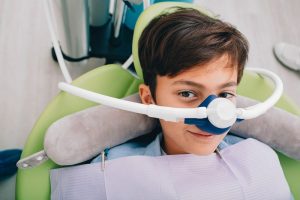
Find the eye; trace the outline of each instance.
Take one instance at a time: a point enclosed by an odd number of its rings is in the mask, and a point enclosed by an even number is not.
[[[178,92],[178,95],[182,97],[187,99],[188,98],[195,98],[196,96],[194,92],[190,91],[182,91]]]
[[[229,99],[234,97],[237,95],[227,92],[223,92],[219,94],[219,97],[224,98],[228,98]]]

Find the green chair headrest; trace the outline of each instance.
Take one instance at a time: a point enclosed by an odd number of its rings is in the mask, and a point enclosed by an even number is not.
[[[138,76],[142,79],[143,79],[142,69],[141,69],[138,52],[138,42],[141,35],[145,27],[149,24],[151,20],[163,13],[171,13],[177,10],[173,7],[193,8],[196,9],[205,14],[209,16],[213,17],[212,13],[197,5],[189,3],[177,2],[160,2],[162,3],[157,3],[152,5],[144,11],[142,13],[139,17],[135,26],[133,38],[132,50],[134,65]]]

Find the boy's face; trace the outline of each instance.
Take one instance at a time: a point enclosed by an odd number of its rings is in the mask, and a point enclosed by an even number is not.
[[[237,66],[231,66],[227,55],[224,55],[206,64],[200,66],[196,66],[173,77],[163,76],[157,76],[156,95],[156,104],[163,106],[189,108],[198,107],[203,100],[208,96],[212,94],[222,97],[226,97],[235,102],[237,82]],[[163,145],[164,151],[168,154],[181,154],[190,153],[200,155],[207,155],[215,151],[215,150],[227,133],[219,135],[213,135],[199,129],[194,125],[188,125],[181,122],[168,122],[160,119],[160,121],[164,137]],[[143,103],[149,104],[154,102],[151,96],[148,86],[144,85],[140,85],[140,95]]]

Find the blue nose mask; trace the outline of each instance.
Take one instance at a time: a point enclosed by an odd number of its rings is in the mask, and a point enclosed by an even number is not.
[[[231,126],[224,128],[219,128],[213,125],[208,119],[208,118],[199,119],[195,118],[185,118],[184,123],[186,124],[195,125],[200,129],[203,131],[213,134],[218,135],[222,134],[228,131],[231,127]],[[217,98],[219,98],[215,95],[210,95],[197,107],[205,107],[207,108],[210,103]],[[241,121],[243,120],[237,119],[237,121]]]

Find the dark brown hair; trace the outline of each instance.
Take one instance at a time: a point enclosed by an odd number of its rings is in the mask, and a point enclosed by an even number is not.
[[[225,54],[229,56],[232,65],[238,65],[238,83],[240,82],[248,55],[248,43],[244,35],[231,25],[220,20],[212,18],[204,14],[197,10],[190,8],[179,8],[175,7],[176,11],[170,14],[166,13],[154,18],[147,26],[144,30],[139,40],[138,48],[139,52],[139,58],[143,73],[145,84],[149,86],[153,97],[155,100],[156,79],[157,75],[164,76],[175,76],[179,73],[190,68],[198,65],[205,64]]]

